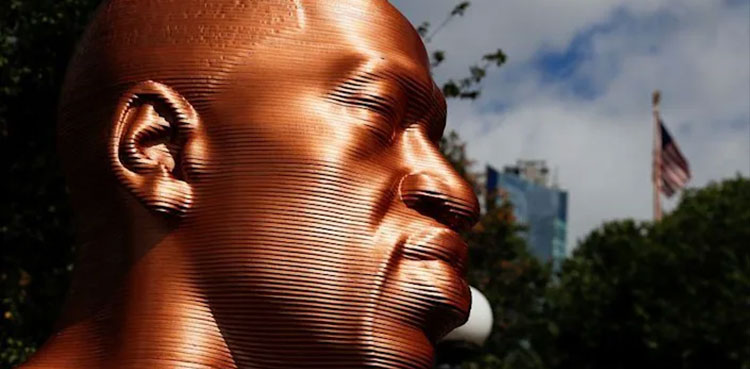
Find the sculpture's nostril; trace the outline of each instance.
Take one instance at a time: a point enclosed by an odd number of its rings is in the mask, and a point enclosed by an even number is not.
[[[400,190],[401,199],[407,206],[426,216],[430,217],[451,228],[458,231],[467,229],[475,223],[478,217],[477,205],[473,193],[466,194],[462,183],[452,185],[440,180],[435,176],[423,173],[407,175],[401,183]]]

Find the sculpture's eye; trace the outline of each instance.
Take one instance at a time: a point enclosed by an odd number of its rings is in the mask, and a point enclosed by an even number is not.
[[[382,79],[377,79],[370,75],[352,78],[339,85],[335,90],[328,95],[328,99],[337,105],[345,106],[350,115],[357,118],[374,136],[377,141],[384,145],[389,145],[392,141],[403,117],[407,98],[400,88]]]
[[[396,132],[396,128],[400,119],[399,114],[393,106],[384,99],[379,99],[373,96],[362,99],[362,106],[367,112],[364,117],[363,121],[367,128],[371,130],[383,144],[387,145],[392,142]]]

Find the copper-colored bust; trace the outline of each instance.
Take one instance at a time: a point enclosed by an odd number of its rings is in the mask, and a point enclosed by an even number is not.
[[[474,224],[478,209],[475,195],[440,154],[436,146],[445,126],[445,101],[431,78],[425,48],[411,25],[385,0],[115,0],[103,3],[71,62],[60,107],[59,144],[78,221],[79,250],[71,290],[54,335],[23,368],[426,368],[432,366],[434,341],[465,320],[471,297],[463,276],[467,249],[456,232]]]

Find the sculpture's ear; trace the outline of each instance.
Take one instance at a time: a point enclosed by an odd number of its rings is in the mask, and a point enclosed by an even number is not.
[[[174,90],[157,82],[148,81],[139,83],[121,97],[114,119],[114,129],[110,139],[110,163],[119,181],[148,209],[155,212],[179,216],[190,209],[193,197],[193,189],[190,176],[193,165],[190,161],[201,159],[202,153],[195,152],[195,146],[192,142],[201,123],[197,114],[189,102]]]

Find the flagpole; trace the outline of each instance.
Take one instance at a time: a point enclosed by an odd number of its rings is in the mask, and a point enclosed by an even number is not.
[[[662,212],[660,199],[661,185],[661,130],[659,117],[660,91],[656,90],[652,96],[653,130],[652,170],[653,194],[653,217],[654,221],[659,221],[662,217]]]

